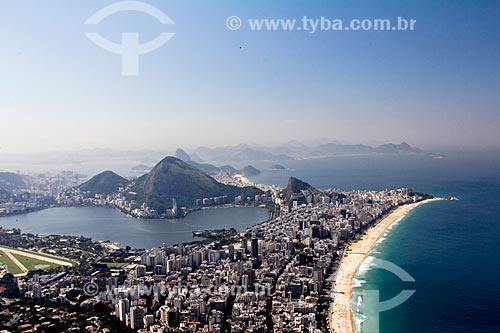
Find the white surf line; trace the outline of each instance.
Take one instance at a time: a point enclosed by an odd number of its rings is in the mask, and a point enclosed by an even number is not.
[[[396,223],[398,223],[411,211],[422,204],[438,200],[444,200],[441,198],[427,199],[414,203],[397,206],[394,210],[382,218],[383,219],[368,229],[361,239],[350,243],[344,252],[340,265],[337,270],[336,277],[333,289],[336,293],[333,302],[330,303],[330,311],[329,315],[330,325],[330,332],[341,333],[356,333],[351,299],[353,290],[353,282],[360,267],[369,255],[388,228]]]

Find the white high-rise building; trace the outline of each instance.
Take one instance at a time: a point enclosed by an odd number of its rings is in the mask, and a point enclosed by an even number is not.
[[[118,317],[120,321],[125,321],[127,313],[130,311],[130,301],[127,299],[120,299],[117,305],[118,309],[117,313],[117,317]]]

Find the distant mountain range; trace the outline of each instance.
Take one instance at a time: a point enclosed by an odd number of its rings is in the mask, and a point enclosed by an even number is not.
[[[351,145],[332,143],[328,143],[316,145],[305,145],[295,141],[282,145],[273,147],[253,146],[243,144],[235,146],[210,148],[204,147],[199,147],[193,151],[193,156],[197,156],[197,162],[200,163],[204,161],[233,162],[262,160],[277,161],[283,161],[296,159],[342,155],[381,154],[395,154],[408,155],[425,154],[421,149],[410,146],[406,141],[399,144],[388,143],[375,147],[361,144]]]
[[[178,148],[175,153],[175,157],[196,168],[210,175],[212,175],[216,174],[220,172],[220,168],[219,168],[214,165],[206,163],[199,163],[191,159],[190,155],[180,148]]]
[[[275,146],[267,146],[255,144],[241,144],[233,146],[213,147],[214,148],[202,147],[187,151],[190,154],[176,156],[192,165],[212,174],[218,172],[213,164],[222,165],[234,163],[257,161],[273,161],[277,162],[298,159],[344,155],[394,154],[407,155],[425,155],[436,158],[443,158],[447,156],[439,154],[429,154],[404,142],[397,144],[390,143],[377,146],[372,146],[361,144],[342,144],[326,140],[322,143],[316,142],[305,144],[295,140]],[[154,163],[167,155],[174,156],[175,151],[135,150],[119,150],[98,148],[75,151],[63,152],[48,152],[37,154],[23,155],[1,154],[0,162],[7,163],[18,163],[29,164],[41,167],[43,165],[71,165],[106,164],[111,162],[115,165],[128,165],[132,168],[131,173],[139,173],[149,170]]]
[[[277,161],[290,160],[294,158],[283,154],[276,154],[271,152],[253,148],[251,146],[244,144],[232,147],[218,147],[216,148],[200,147],[193,151],[193,156],[195,156],[199,159],[198,162],[205,161],[210,161],[231,162],[273,160]]]
[[[191,159],[190,155],[180,148],[176,150],[175,157],[200,170],[210,175],[215,175],[222,171],[231,174],[242,174],[245,176],[253,176],[257,175],[261,173],[261,171],[250,165],[246,166],[242,169],[238,170],[233,167],[229,165],[218,167],[212,164],[206,163],[200,163],[195,161]]]

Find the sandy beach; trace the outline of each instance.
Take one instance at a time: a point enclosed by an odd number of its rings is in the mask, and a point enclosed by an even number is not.
[[[330,306],[330,327],[332,332],[339,333],[356,333],[351,305],[351,301],[353,284],[353,280],[360,266],[373,248],[378,240],[390,226],[401,219],[413,209],[418,206],[425,203],[438,200],[443,200],[440,198],[434,198],[398,207],[374,226],[370,228],[360,240],[349,245],[348,255],[343,257],[337,273],[336,280],[333,289],[335,292],[334,301]]]

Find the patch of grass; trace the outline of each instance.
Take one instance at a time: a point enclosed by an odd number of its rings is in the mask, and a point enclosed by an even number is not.
[[[101,262],[101,264],[105,264],[106,265],[110,268],[120,268],[126,264],[124,263],[108,262]]]
[[[61,257],[49,255],[49,254],[23,249],[7,247],[7,246],[0,245],[0,249],[3,248],[15,250],[31,254],[36,254],[36,255],[52,259],[54,259],[67,262],[73,264],[73,266],[76,266],[77,264],[75,261]]]
[[[13,254],[13,256],[21,262],[27,269],[31,271],[42,270],[49,270],[54,269],[60,267],[60,265],[55,264],[40,260],[23,256],[17,254]]]
[[[6,266],[7,266],[8,272],[12,274],[22,274],[23,272],[4,252],[0,250],[0,263]]]

